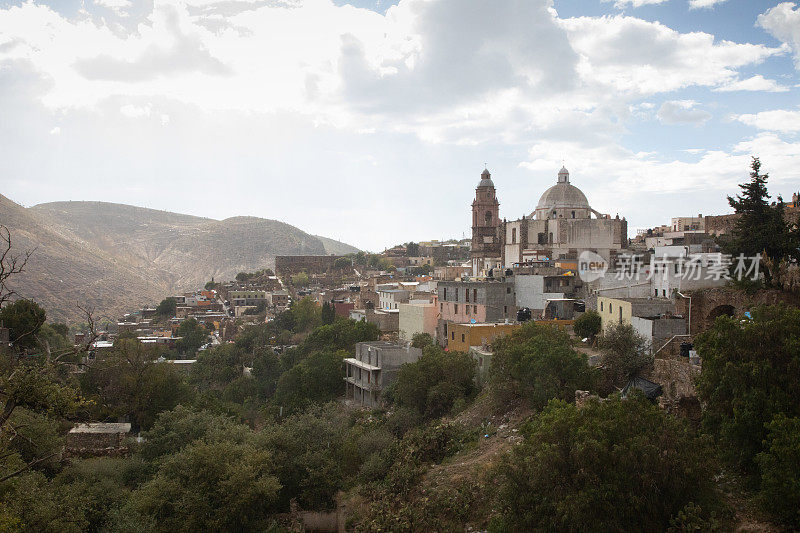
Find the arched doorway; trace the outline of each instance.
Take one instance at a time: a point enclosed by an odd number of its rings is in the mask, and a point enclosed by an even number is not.
[[[712,326],[717,317],[722,316],[727,316],[731,317],[735,316],[735,308],[731,305],[727,304],[723,304],[716,307],[712,309],[709,313],[707,317],[707,322],[708,326]]]

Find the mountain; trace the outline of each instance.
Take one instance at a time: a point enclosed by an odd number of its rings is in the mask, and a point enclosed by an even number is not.
[[[149,303],[155,303],[170,293],[198,288],[213,277],[218,280],[232,279],[239,271],[250,271],[273,266],[275,255],[322,255],[330,252],[322,239],[283,222],[253,217],[233,217],[222,221],[120,204],[101,202],[52,202],[25,208],[0,195],[0,222],[11,229],[16,251],[35,250],[26,271],[13,280],[13,287],[23,296],[37,300],[54,320],[76,321],[81,319],[75,303],[88,304],[112,318],[127,310]],[[331,240],[328,246],[353,247]]]
[[[357,248],[348,244],[332,239],[323,236],[315,235],[323,244],[325,248],[326,254],[339,255],[345,255],[361,251]]]

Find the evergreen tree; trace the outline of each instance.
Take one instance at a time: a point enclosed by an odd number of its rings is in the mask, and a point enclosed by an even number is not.
[[[767,286],[777,282],[777,269],[781,260],[799,257],[797,231],[792,231],[784,219],[784,205],[781,198],[774,204],[769,203],[770,196],[766,186],[768,174],[760,174],[760,159],[753,157],[749,182],[740,185],[742,193],[734,197],[728,196],[728,202],[740,216],[732,232],[722,243],[723,251],[736,257],[742,254],[746,257],[753,257],[759,253],[765,261],[761,262],[761,270],[764,274],[764,280]]]
[[[332,303],[325,301],[322,306],[321,315],[322,323],[325,325],[334,323],[335,318],[335,311],[334,307]]]

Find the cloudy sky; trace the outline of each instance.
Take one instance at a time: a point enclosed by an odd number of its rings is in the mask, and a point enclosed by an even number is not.
[[[725,199],[747,175],[750,155],[758,155],[770,177],[770,192],[789,198],[800,186],[800,1],[724,0],[303,0],[77,0],[0,2],[0,192],[23,205],[60,200],[105,200],[216,218],[245,215],[273,218],[374,251],[404,241],[469,236],[469,205],[485,162],[494,176],[503,217],[515,219],[533,210],[542,192],[554,182],[562,159],[596,210],[627,217],[630,230],[667,223],[670,217],[730,212]]]

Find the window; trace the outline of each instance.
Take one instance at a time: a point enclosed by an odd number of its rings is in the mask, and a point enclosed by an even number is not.
[[[470,313],[470,307],[471,306],[467,305],[465,307],[465,312],[468,316]]]
[[[443,303],[440,303],[440,312],[444,311],[443,310]]]
[[[469,289],[465,289],[465,300],[468,304],[470,302],[470,298]]]
[[[613,307],[610,303],[609,306],[609,314],[613,314]]]
[[[477,289],[473,289],[473,302],[477,302]]]
[[[507,314],[508,313],[507,306],[504,306],[504,314]]]
[[[518,229],[514,228],[512,230],[512,244],[516,244],[517,240],[517,230]]]
[[[458,314],[458,304],[454,304],[454,313],[457,314]]]
[[[680,265],[677,263],[675,263],[674,266],[674,272],[675,274],[679,274],[680,272]]]
[[[507,287],[507,294],[510,294],[511,292],[511,288],[509,287]]]
[[[455,338],[455,332],[451,332],[451,340],[454,340]]]
[[[576,217],[576,215],[575,211],[571,211],[571,218],[575,219]]]
[[[485,215],[485,219],[486,225],[491,225],[492,219],[492,215],[491,211],[486,211]]]
[[[667,296],[666,291],[666,289],[663,289],[662,292],[664,297],[666,297]]]
[[[447,287],[444,287],[443,290],[443,300],[447,300]]]
[[[604,309],[604,303],[602,302],[600,302],[600,311],[602,312]]]
[[[478,312],[478,307],[476,304],[474,307],[474,313],[477,314]]]
[[[462,333],[461,338],[462,343],[465,342],[465,334]]]

